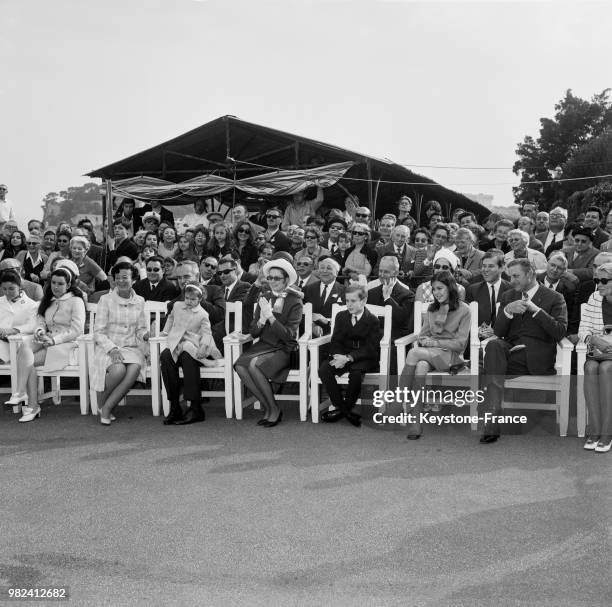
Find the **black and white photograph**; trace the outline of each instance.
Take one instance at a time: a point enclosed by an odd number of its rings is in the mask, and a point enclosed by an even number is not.
[[[612,603],[612,176],[612,4],[603,1],[221,0],[0,0],[0,479],[0,603],[18,605],[280,607],[609,607]]]

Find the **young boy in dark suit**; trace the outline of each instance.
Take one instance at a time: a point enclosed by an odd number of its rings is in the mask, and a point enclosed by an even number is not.
[[[367,295],[366,287],[359,285],[348,286],[345,293],[347,309],[342,311],[337,315],[329,349],[329,360],[324,361],[319,368],[320,378],[336,410],[323,413],[321,419],[328,423],[336,422],[345,417],[351,424],[357,427],[361,425],[361,417],[352,411],[360,394],[364,374],[378,369],[381,337],[381,332],[378,318],[366,309]],[[349,373],[348,386],[344,397],[335,377],[347,372]]]

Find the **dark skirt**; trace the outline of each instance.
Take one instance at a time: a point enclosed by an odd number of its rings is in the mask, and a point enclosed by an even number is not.
[[[277,346],[272,346],[261,341],[259,341],[253,345],[237,359],[235,366],[239,366],[248,367],[252,359],[263,354],[269,354],[273,352],[274,356],[261,357],[263,358],[258,366],[264,375],[272,382],[280,384],[284,383],[291,368],[292,356],[292,352],[288,352]]]

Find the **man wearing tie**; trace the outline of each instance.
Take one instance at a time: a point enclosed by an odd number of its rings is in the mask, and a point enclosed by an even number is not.
[[[361,425],[361,416],[352,411],[360,394],[364,373],[377,370],[379,365],[381,332],[378,318],[366,309],[367,294],[366,287],[361,285],[352,285],[346,288],[345,296],[347,308],[337,314],[329,350],[329,360],[323,361],[319,368],[319,376],[336,410],[324,412],[321,418],[324,422],[333,423],[345,418],[353,425],[357,427]],[[348,386],[344,397],[335,377],[347,372],[349,373]]]
[[[342,218],[334,217],[329,222],[328,232],[322,234],[321,243],[320,241],[321,246],[329,250],[332,255],[338,250],[338,238],[339,234],[347,230],[347,224]]]
[[[410,237],[410,229],[404,225],[394,226],[391,232],[391,242],[378,249],[378,262],[373,273],[377,276],[379,265],[383,257],[391,255],[395,256],[398,260],[399,264],[399,276],[403,277],[409,274],[414,268],[414,259],[416,249],[407,243]]]
[[[478,302],[478,313],[479,339],[487,339],[494,335],[493,327],[497,314],[497,304],[506,290],[510,289],[510,284],[501,278],[504,268],[504,253],[498,249],[491,249],[484,253],[481,263],[482,281],[468,285],[466,289],[466,303]]]
[[[500,339],[493,339],[486,345],[483,368],[483,382],[486,387],[485,412],[486,421],[480,442],[486,444],[496,442],[499,437],[499,424],[486,416],[497,416],[501,414],[505,378],[523,375],[555,375],[556,345],[565,336],[567,328],[567,308],[562,295],[539,284],[536,279],[535,267],[528,259],[520,258],[508,263],[507,267],[513,289],[502,295],[493,333]]]
[[[572,274],[567,272],[568,262],[564,254],[559,251],[552,254],[548,262],[546,271],[537,273],[538,282],[550,289],[557,291],[563,296],[566,303],[568,315],[568,322],[567,337],[576,336],[575,339],[577,341],[578,326],[580,321],[579,308],[576,304],[577,289],[579,284],[578,279]]]
[[[147,301],[166,302],[175,299],[180,294],[180,290],[176,285],[165,278],[163,272],[163,259],[159,256],[152,256],[146,262],[146,269],[147,277],[136,282],[133,287],[135,292]]]
[[[317,277],[313,275],[314,263],[311,257],[307,256],[302,256],[300,259],[295,261],[295,267],[298,278],[294,286],[298,288],[303,292],[306,287],[314,282],[318,282]]]
[[[320,279],[313,282],[304,288],[304,302],[313,304],[313,336],[317,337],[331,332],[331,315],[333,303],[342,304],[344,293],[344,287],[336,281],[340,269],[339,265],[333,258],[325,258],[318,263],[318,271]]]
[[[239,280],[237,276],[237,262],[232,258],[228,256],[222,258],[219,262],[217,273],[221,283],[221,287],[223,294],[223,298],[225,302],[232,302],[243,301],[251,286],[250,284]],[[223,338],[226,334],[225,327],[225,318],[212,323],[212,333],[218,349],[223,352]],[[230,333],[234,328],[230,327]]]

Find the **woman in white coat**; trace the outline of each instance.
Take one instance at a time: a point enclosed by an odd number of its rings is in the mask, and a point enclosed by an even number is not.
[[[28,297],[21,288],[21,277],[16,271],[6,270],[0,273],[0,288],[3,294],[0,298],[0,360],[4,363],[10,362],[10,356],[8,336],[20,334],[24,336],[31,336],[36,326],[37,310],[39,304]]]
[[[65,265],[54,270],[51,274],[38,309],[38,318],[33,341],[26,340],[22,343],[17,353],[17,387],[7,404],[22,405],[22,415],[19,422],[28,422],[40,417],[41,410],[38,401],[36,366],[45,371],[55,371],[60,370],[71,364],[77,364],[77,338],[83,335],[85,322],[85,305],[82,294],[76,285],[79,270],[75,267],[73,272],[69,266]]]

